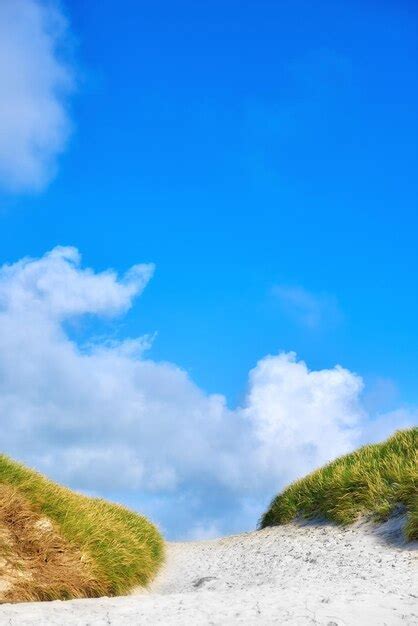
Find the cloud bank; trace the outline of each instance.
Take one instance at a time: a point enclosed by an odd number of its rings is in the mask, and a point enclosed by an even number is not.
[[[63,62],[61,55],[67,36],[67,22],[55,4],[36,0],[1,0],[0,5],[0,187],[12,192],[42,189],[54,175],[57,157],[64,149],[70,130],[70,122],[66,107],[67,97],[74,85],[69,66]]]
[[[153,274],[153,265],[136,265],[121,277],[112,271],[98,272],[83,267],[77,249],[59,246],[39,259],[26,258],[0,268],[0,414],[3,450],[75,488],[124,501],[152,515],[172,535],[206,536],[218,532],[227,532],[251,527],[272,495],[287,482],[358,445],[366,416],[360,404],[362,378],[339,366],[314,372],[293,353],[274,354],[261,359],[249,374],[247,396],[243,405],[230,410],[223,395],[209,395],[195,385],[186,372],[172,363],[156,362],[146,356],[146,338],[81,345],[67,332],[69,321],[84,315],[114,317],[128,311]]]

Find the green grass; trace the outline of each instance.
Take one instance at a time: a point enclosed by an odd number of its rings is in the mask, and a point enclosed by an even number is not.
[[[164,542],[159,532],[146,518],[123,507],[99,499],[82,496],[47,479],[38,473],[0,454],[0,483],[14,488],[34,509],[52,521],[62,537],[86,556],[94,577],[97,582],[95,595],[118,595],[128,593],[133,587],[146,585],[155,575],[164,558]]]
[[[352,453],[339,458],[291,485],[273,499],[269,508],[260,520],[260,528],[287,523],[298,517],[312,519],[319,518],[346,525],[354,522],[363,514],[371,514],[375,520],[386,520],[399,504],[406,508],[407,518],[405,533],[408,540],[418,539],[418,427],[403,431],[397,432],[387,440],[379,444],[367,445]]]

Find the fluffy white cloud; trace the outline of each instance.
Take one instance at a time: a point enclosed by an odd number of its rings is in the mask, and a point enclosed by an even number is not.
[[[248,395],[243,406],[230,411],[223,396],[206,394],[194,384],[187,373],[172,363],[155,362],[143,355],[148,339],[79,346],[66,332],[68,319],[84,314],[113,315],[124,313],[149,280],[153,269],[150,265],[137,265],[121,278],[113,271],[99,272],[82,268],[77,249],[58,247],[40,259],[26,259],[0,268],[0,416],[4,451],[79,489],[121,499],[155,516],[171,533],[187,533],[189,528],[231,531],[254,525],[265,504],[282,485],[358,444],[363,414],[358,402],[363,383],[358,376],[338,366],[328,370],[312,371],[292,353],[263,357],[249,375]]]
[[[276,479],[289,480],[347,451],[359,437],[358,425],[362,415],[359,403],[359,395],[364,384],[358,376],[339,366],[319,371],[309,371],[304,361],[297,361],[295,353],[284,353],[277,356],[268,356],[261,360],[250,374],[250,388],[244,413],[251,421],[254,433],[259,443],[257,451],[258,465],[267,474],[272,473]]]
[[[89,269],[80,269],[80,254],[75,248],[58,246],[39,260],[24,259],[12,265],[2,266],[0,274],[0,307],[16,314],[38,313],[57,321],[70,317],[89,313],[111,315],[121,312],[129,308],[133,297],[140,294],[153,273],[154,268],[152,264],[133,266],[119,282],[114,271],[95,273]]]
[[[0,5],[0,186],[10,191],[41,189],[54,174],[56,157],[63,150],[69,133],[70,125],[65,103],[74,83],[69,68],[62,60],[62,49],[67,36],[67,21],[54,3],[37,0],[1,0]]]

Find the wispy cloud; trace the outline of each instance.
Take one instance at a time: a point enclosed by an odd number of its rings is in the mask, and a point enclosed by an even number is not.
[[[55,174],[57,156],[64,150],[70,131],[71,124],[67,110],[67,100],[74,83],[70,67],[62,59],[68,35],[67,21],[55,3],[38,0],[1,0],[0,5],[0,187],[13,192],[41,190]]]
[[[336,298],[328,294],[320,293],[314,293],[300,286],[280,285],[276,285],[272,290],[273,294],[277,299],[284,313],[300,325],[310,329],[318,329],[326,325],[335,326],[342,318],[342,314]]]

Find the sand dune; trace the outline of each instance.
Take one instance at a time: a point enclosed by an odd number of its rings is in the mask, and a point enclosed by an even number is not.
[[[0,623],[13,625],[40,624],[68,625],[145,624],[280,624],[340,626],[418,624],[418,573],[416,565],[417,544],[404,545],[400,531],[403,519],[400,515],[378,527],[365,523],[344,529],[326,524],[293,524],[240,535],[207,541],[168,544],[167,562],[149,590],[127,597],[17,605],[4,605],[0,609]]]

